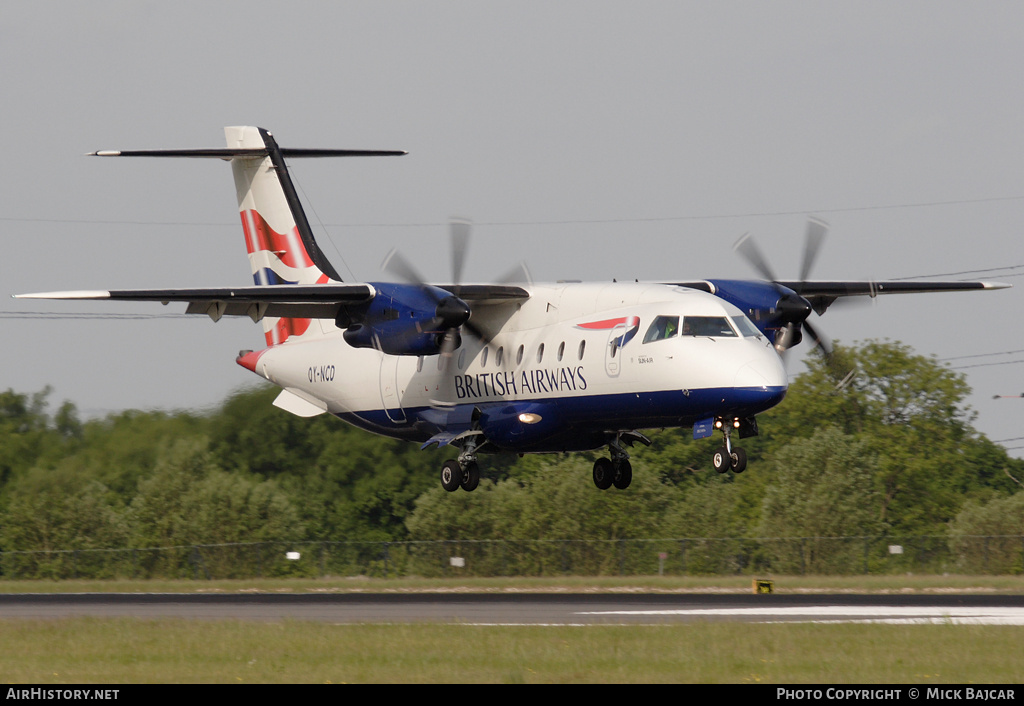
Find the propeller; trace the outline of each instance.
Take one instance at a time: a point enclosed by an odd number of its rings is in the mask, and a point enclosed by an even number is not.
[[[780,296],[775,308],[777,317],[785,324],[775,339],[775,348],[782,353],[801,342],[805,331],[827,360],[831,358],[833,350],[831,342],[825,334],[807,320],[813,309],[809,301],[795,292],[780,285],[767,259],[749,234],[745,234],[733,247],[758,273],[774,287]],[[800,283],[806,282],[828,230],[827,223],[811,217],[808,222],[800,271]]]
[[[461,331],[465,330],[480,340],[487,340],[487,333],[470,321],[472,313],[470,306],[460,297],[462,274],[470,238],[471,226],[469,220],[453,219],[450,223],[450,240],[453,294],[441,296],[435,287],[428,286],[415,267],[395,249],[389,252],[381,267],[409,283],[421,287],[435,302],[435,315],[429,325],[434,329],[443,332],[439,347],[440,361],[439,368],[443,373],[447,370],[454,352],[462,345]],[[450,406],[453,395],[439,390],[439,400],[432,400],[435,406],[444,407]]]

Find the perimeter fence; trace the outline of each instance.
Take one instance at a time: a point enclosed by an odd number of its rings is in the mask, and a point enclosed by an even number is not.
[[[0,578],[7,579],[239,579],[243,578],[351,576],[396,577],[494,577],[688,575],[737,575],[772,572],[777,574],[854,575],[907,573],[955,573],[1013,575],[1024,573],[1024,536],[928,536],[902,537],[700,538],[591,540],[473,540],[397,542],[347,542],[341,541],[236,543],[147,548],[81,549],[54,551],[0,551]]]

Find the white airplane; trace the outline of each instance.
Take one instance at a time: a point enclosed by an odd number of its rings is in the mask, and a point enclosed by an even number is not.
[[[712,461],[717,472],[743,472],[748,457],[732,440],[757,435],[756,415],[782,402],[789,382],[780,354],[800,342],[804,329],[827,356],[830,346],[806,319],[812,311],[822,314],[838,297],[1003,288],[1009,285],[982,282],[810,281],[806,279],[826,229],[823,223],[811,220],[800,280],[778,281],[751,240],[743,239],[737,246],[766,279],[652,282],[460,284],[468,225],[453,225],[453,285],[426,285],[402,257],[392,254],[386,267],[401,276],[401,282],[343,283],[315,241],[288,172],[284,158],[400,155],[406,152],[280,148],[268,130],[254,127],[227,127],[227,149],[102,151],[96,156],[198,157],[230,160],[255,287],[51,292],[17,295],[22,298],[187,302],[187,313],[221,316],[248,316],[264,325],[266,348],[239,353],[236,363],[283,388],[273,404],[303,418],[327,412],[360,428],[389,437],[459,449],[458,457],[442,464],[441,481],[445,491],[476,489],[480,479],[479,453],[548,453],[610,449],[593,467],[593,482],[600,489],[629,487],[632,475],[627,447],[650,442],[643,429],[692,426],[694,438],[723,435]]]

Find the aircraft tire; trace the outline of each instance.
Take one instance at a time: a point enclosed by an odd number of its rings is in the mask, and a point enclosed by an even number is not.
[[[478,463],[474,462],[469,462],[463,470],[463,479],[461,485],[462,489],[468,492],[475,490],[479,486],[480,475]]]
[[[595,485],[602,490],[606,490],[612,485],[614,473],[612,463],[609,458],[601,457],[595,461],[593,469],[593,480]]]
[[[464,474],[462,469],[457,460],[451,459],[442,464],[441,475],[441,484],[445,491],[452,492],[458,490],[462,483]]]
[[[632,470],[630,462],[626,459],[622,459],[614,466],[613,483],[616,488],[621,490],[628,488],[631,483],[632,477]]]
[[[715,470],[719,473],[724,473],[731,469],[731,458],[726,447],[722,446],[717,450],[713,456],[713,465]]]
[[[741,473],[747,468],[747,454],[742,448],[734,447],[731,462],[731,470],[735,473]]]

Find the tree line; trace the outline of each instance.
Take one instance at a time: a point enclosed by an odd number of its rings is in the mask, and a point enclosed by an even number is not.
[[[838,346],[831,359],[812,358],[779,407],[758,417],[761,436],[743,441],[751,464],[744,474],[716,474],[711,465],[712,440],[693,441],[689,430],[654,430],[652,447],[632,449],[633,483],[626,491],[597,491],[590,479],[593,455],[482,456],[482,483],[474,493],[445,493],[439,486],[437,470],[454,449],[429,450],[359,431],[328,416],[300,419],[271,405],[278,389],[265,387],[237,391],[210,413],[129,410],[83,422],[69,401],[50,411],[49,391],[0,393],[0,551],[58,550],[272,541],[375,541],[509,539],[739,538],[942,535],[952,541],[976,535],[1024,535],[1024,463],[978,433],[965,401],[969,389],[963,376],[895,341],[870,341],[853,347]],[[1011,551],[1005,571],[1024,570]]]

